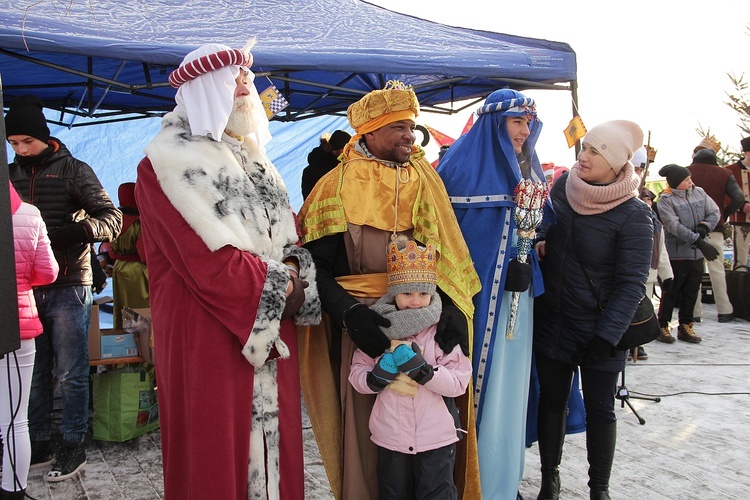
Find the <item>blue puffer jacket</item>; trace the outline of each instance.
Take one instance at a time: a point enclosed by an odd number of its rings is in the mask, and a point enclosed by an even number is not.
[[[567,175],[555,182],[551,195],[552,203],[555,210],[555,222],[541,227],[539,238],[546,240],[546,255],[542,263],[545,291],[535,302],[534,350],[554,360],[570,363],[585,353],[588,344],[595,334],[615,346],[627,328],[638,304],[644,295],[653,245],[653,224],[648,206],[636,198],[631,198],[605,213],[584,216],[575,213],[568,202],[565,190]],[[621,371],[624,366],[626,353],[622,351],[613,351],[613,356],[596,364],[593,368],[605,371]],[[601,312],[579,262],[579,256],[604,308]]]

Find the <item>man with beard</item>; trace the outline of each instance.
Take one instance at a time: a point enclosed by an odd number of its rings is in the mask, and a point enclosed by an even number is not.
[[[335,498],[364,500],[378,498],[376,446],[371,442],[368,423],[375,396],[358,394],[347,381],[355,347],[374,359],[380,356],[390,345],[381,328],[390,326],[390,321],[368,307],[387,293],[386,254],[388,242],[399,234],[415,240],[422,245],[433,244],[437,254],[437,284],[443,306],[435,338],[442,351],[449,354],[457,344],[469,355],[471,317],[473,312],[472,296],[479,290],[479,281],[442,182],[415,141],[415,119],[419,112],[419,104],[413,90],[400,82],[389,81],[384,89],[372,91],[348,108],[347,115],[356,135],[345,145],[339,165],[320,179],[300,209],[299,217],[303,242],[315,260],[322,306],[328,316],[320,328],[303,337],[301,350],[303,390],[307,409]],[[456,485],[462,498],[479,498],[479,490],[470,396],[469,392],[456,403],[461,407],[462,427],[469,433],[456,453]]]
[[[252,80],[250,47],[240,50],[210,43],[190,53],[168,79],[177,89],[175,110],[164,117],[161,131],[145,149],[146,156],[139,165],[136,193],[149,276],[160,411],[165,498],[304,498],[304,479],[296,324],[316,324],[321,316],[310,253],[298,246],[295,222],[282,179],[263,151],[269,137],[268,122]]]

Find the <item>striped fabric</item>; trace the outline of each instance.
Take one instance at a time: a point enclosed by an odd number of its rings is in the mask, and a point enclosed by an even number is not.
[[[168,79],[171,86],[177,88],[184,83],[208,72],[230,65],[237,65],[249,68],[252,64],[252,57],[251,53],[245,54],[239,49],[229,49],[206,55],[182,65],[171,73]]]

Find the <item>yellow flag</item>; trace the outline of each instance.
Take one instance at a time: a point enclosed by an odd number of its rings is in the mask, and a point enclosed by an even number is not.
[[[569,123],[567,127],[564,131],[568,145],[569,147],[573,147],[577,141],[585,136],[587,132],[587,130],[580,116],[576,115]]]
[[[648,145],[645,145],[647,152],[648,163],[654,163],[657,151],[657,150],[652,147]]]
[[[289,106],[289,103],[273,84],[259,94],[261,100],[268,118],[270,119],[285,108]]]

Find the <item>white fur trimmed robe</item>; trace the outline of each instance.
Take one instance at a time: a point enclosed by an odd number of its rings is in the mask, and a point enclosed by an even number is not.
[[[301,433],[299,426],[299,383],[296,330],[292,320],[281,321],[289,275],[283,260],[294,259],[300,265],[300,278],[311,283],[305,291],[305,304],[295,316],[295,323],[306,326],[321,321],[313,261],[307,251],[296,245],[298,239],[293,215],[283,181],[273,165],[250,138],[240,144],[191,135],[186,118],[172,112],[164,117],[161,131],[145,150],[147,157],[139,164],[136,192],[151,283],[151,303],[158,375],[165,478],[165,496],[175,498],[296,498],[298,482],[303,483]],[[238,463],[250,456],[248,476],[238,470]]]

